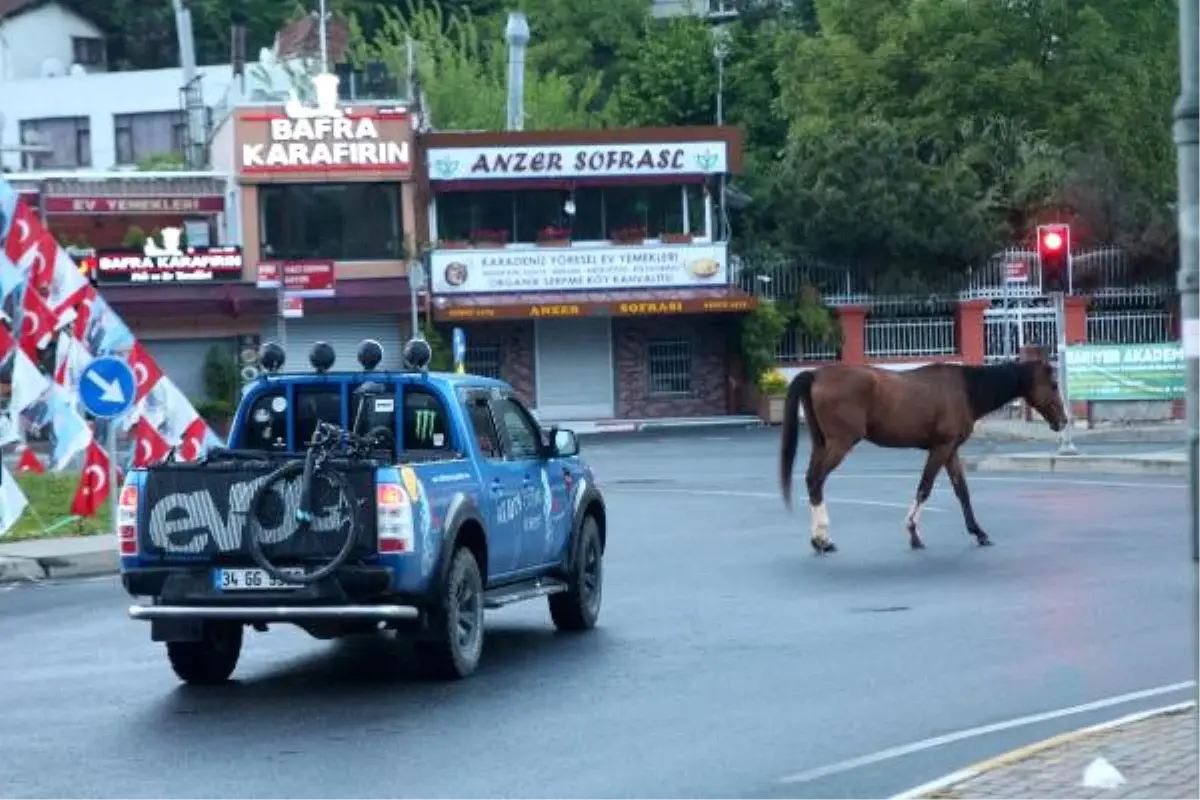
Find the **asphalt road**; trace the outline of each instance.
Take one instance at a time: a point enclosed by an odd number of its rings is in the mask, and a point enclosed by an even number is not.
[[[909,551],[902,521],[918,476],[922,454],[859,448],[830,481],[831,533],[841,552],[818,558],[809,549],[807,511],[789,517],[778,500],[773,430],[584,443],[609,500],[611,523],[601,626],[582,636],[556,635],[540,600],[493,613],[481,671],[463,683],[433,686],[411,677],[403,645],[374,638],[325,643],[288,629],[250,635],[234,684],[204,691],[180,686],[145,626],[124,617],[128,601],[112,578],[0,591],[0,793],[13,797],[635,797],[882,797],[1023,743],[1090,723],[1195,696],[1194,684],[1091,707],[1088,703],[1195,679],[1197,578],[1185,535],[1186,493],[1179,481],[970,474],[977,512],[996,545],[979,549],[965,533],[953,495],[941,478],[924,519],[925,552]]]

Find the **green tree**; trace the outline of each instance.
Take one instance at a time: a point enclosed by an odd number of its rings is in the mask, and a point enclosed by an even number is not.
[[[650,24],[641,47],[624,68],[616,94],[618,112],[623,123],[638,126],[706,125],[714,123],[717,82],[709,25],[695,17],[679,17]]]
[[[374,34],[367,33],[356,17],[350,20],[352,59],[358,63],[375,60],[386,64],[394,74],[403,74],[407,68],[407,43],[411,40],[417,43],[416,69],[433,124],[441,130],[500,129],[505,124],[507,59],[501,55],[502,44],[484,40],[476,20],[466,11],[448,13],[434,0],[408,0],[408,6],[403,12],[391,7],[379,7],[380,24]],[[602,106],[597,110],[601,79],[597,75],[577,83],[564,75],[530,71],[525,78],[525,127],[529,129],[601,127],[608,118]]]

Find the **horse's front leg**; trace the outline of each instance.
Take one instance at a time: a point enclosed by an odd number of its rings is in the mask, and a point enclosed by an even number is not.
[[[955,494],[960,503],[968,532],[976,537],[979,546],[986,546],[992,544],[990,539],[980,526],[974,514],[972,506],[964,469],[956,449],[944,465]]]
[[[925,545],[919,533],[919,523],[922,510],[930,497],[933,485],[937,475],[953,451],[946,448],[935,448],[930,451],[919,482],[914,500],[906,516],[905,522],[912,549],[923,549]]]

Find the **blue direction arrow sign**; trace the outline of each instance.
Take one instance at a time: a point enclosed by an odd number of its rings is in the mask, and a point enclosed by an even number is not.
[[[136,393],[136,379],[132,370],[124,360],[114,357],[106,356],[95,359],[88,364],[81,373],[79,387],[79,396],[85,410],[97,418],[113,418],[122,415],[133,405]]]

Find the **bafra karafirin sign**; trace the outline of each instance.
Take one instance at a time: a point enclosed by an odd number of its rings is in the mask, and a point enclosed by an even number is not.
[[[337,106],[337,76],[319,75],[313,78],[317,101],[316,106],[306,106],[293,98],[286,104],[284,116],[249,116],[243,120],[269,121],[269,142],[242,144],[242,167],[248,170],[258,170],[360,166],[364,168],[410,168],[410,147],[407,137],[407,114],[402,110],[394,109],[359,112],[347,111]],[[386,124],[393,130],[402,126],[406,129],[400,136],[380,130]]]

